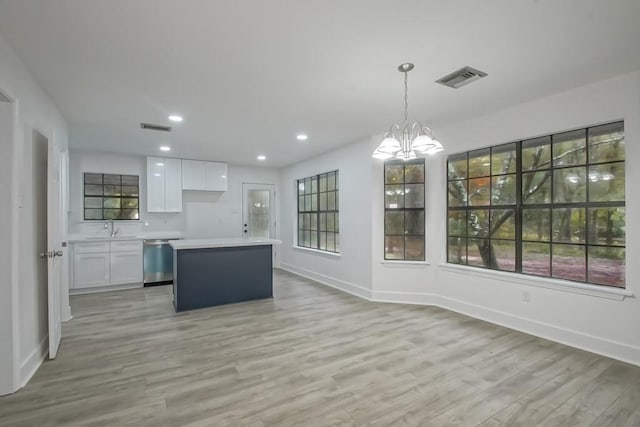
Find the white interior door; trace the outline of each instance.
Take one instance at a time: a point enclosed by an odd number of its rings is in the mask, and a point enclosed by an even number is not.
[[[275,194],[275,185],[271,184],[263,184],[243,183],[243,227],[242,234],[247,237],[252,238],[276,238]],[[273,249],[273,260],[275,266],[276,254],[276,247],[274,244]]]
[[[61,203],[60,180],[60,152],[50,138],[48,142],[47,171],[47,266],[48,298],[49,359],[55,358],[61,341],[60,278],[60,268],[63,256],[61,237],[61,214],[60,209]]]

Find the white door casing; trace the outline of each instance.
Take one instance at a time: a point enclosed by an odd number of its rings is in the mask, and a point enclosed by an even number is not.
[[[252,238],[269,238],[276,239],[277,233],[275,191],[275,184],[269,184],[243,183],[242,214],[242,236]],[[273,249],[273,261],[275,266],[276,260],[277,247],[274,244]]]

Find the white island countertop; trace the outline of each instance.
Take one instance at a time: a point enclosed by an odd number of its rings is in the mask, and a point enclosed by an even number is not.
[[[204,239],[189,239],[170,241],[169,243],[173,249],[179,250],[186,249],[211,248],[233,247],[246,246],[271,245],[275,245],[283,243],[280,240],[272,239],[240,238],[208,238]]]

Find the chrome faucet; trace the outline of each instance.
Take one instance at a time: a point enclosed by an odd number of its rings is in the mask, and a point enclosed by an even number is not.
[[[106,222],[105,221],[103,228],[105,229],[109,228],[111,229],[110,236],[111,234],[111,238],[115,238],[118,234],[118,232],[119,230],[115,228],[114,220],[112,219]]]

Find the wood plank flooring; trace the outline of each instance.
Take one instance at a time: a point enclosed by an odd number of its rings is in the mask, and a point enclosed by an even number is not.
[[[282,271],[275,270],[275,299],[174,314],[169,286],[71,297],[74,319],[65,325],[58,359],[45,362],[26,387],[14,395],[0,398],[0,426],[134,425],[139,426],[320,426],[332,425],[413,426],[640,426],[640,368],[437,308],[368,302]]]

